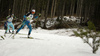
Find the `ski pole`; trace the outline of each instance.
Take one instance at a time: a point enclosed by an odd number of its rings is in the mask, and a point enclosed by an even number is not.
[[[17,27],[18,28],[19,28],[26,22],[25,20],[22,24]]]

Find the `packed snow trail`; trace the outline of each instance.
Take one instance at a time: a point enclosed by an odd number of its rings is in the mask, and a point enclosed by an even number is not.
[[[98,53],[97,54],[93,54],[92,51],[92,50],[87,44],[83,43],[83,42],[80,38],[76,37],[71,37],[68,35],[58,35],[57,33],[61,31],[62,30],[56,30],[52,31],[48,30],[36,29],[38,30],[33,30],[31,36],[35,38],[36,39],[29,39],[25,38],[27,35],[21,35],[17,34],[15,37],[15,39],[10,38],[6,37],[5,40],[0,40],[0,56],[99,56],[100,54],[100,50],[96,52]],[[27,34],[28,30],[21,30],[20,33]],[[0,30],[1,33],[0,34],[3,35],[4,31],[5,30]],[[21,38],[22,36],[23,38]],[[9,34],[8,35],[9,37]]]

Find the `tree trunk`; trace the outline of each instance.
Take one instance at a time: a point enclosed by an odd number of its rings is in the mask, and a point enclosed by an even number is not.
[[[50,0],[48,0],[47,7],[45,11],[46,11],[45,16],[45,18],[44,27],[42,28],[46,29],[46,25],[47,19],[48,12],[49,4]]]
[[[53,0],[52,4],[51,13],[51,20],[53,18],[54,6],[54,1],[56,0]]]
[[[73,6],[71,2],[70,11],[70,16],[68,17],[71,17],[72,13],[72,8]]]
[[[56,8],[57,4],[57,0],[55,0],[54,10],[53,17],[55,16]]]
[[[65,3],[64,1],[62,12],[61,15],[61,25],[62,23],[63,17],[64,15]]]
[[[82,8],[83,0],[79,0],[81,1],[80,4],[79,16],[81,17],[82,15]]]
[[[30,10],[31,0],[29,0],[28,11]]]
[[[15,5],[15,0],[14,0],[13,5],[12,12],[14,15]]]
[[[77,5],[76,14],[79,18],[79,4],[80,6],[79,2],[80,4],[79,0],[77,0]]]

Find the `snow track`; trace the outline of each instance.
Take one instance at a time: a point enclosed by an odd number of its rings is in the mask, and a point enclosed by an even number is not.
[[[76,37],[70,37],[69,35],[71,32],[72,31],[68,31],[70,32],[69,34],[67,35],[66,35],[65,36],[63,32],[63,35],[58,35],[60,34],[60,30],[61,32],[64,31],[65,33],[66,34],[66,32],[68,32],[67,29],[66,30],[64,29],[62,30],[63,29],[59,30],[50,30],[52,31],[48,30],[38,29],[35,30],[33,29],[31,36],[35,38],[36,39],[19,38],[21,37],[25,37],[28,35],[24,35],[25,34],[29,33],[28,32],[28,30],[26,29],[22,30],[21,29],[20,33],[24,33],[23,34],[22,36],[21,34],[19,35],[18,33],[15,37],[15,39],[10,38],[6,37],[5,40],[0,40],[0,56],[99,56],[100,54],[100,48],[97,52],[97,54],[93,54],[92,51],[92,50],[87,44],[83,43],[83,42],[80,38]],[[4,31],[5,30],[0,30],[0,35],[3,35]],[[59,34],[56,33],[59,32]],[[9,34],[8,35],[9,37]]]

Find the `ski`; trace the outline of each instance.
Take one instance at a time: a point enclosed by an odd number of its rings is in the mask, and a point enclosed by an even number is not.
[[[2,39],[5,39],[3,38],[5,37],[1,36]]]
[[[6,37],[6,34],[4,34],[4,37]]]
[[[11,37],[13,40],[16,34],[12,34],[8,37]],[[22,35],[26,35],[28,34],[18,33],[17,34]]]
[[[4,36],[5,38],[7,34],[12,34],[10,33],[4,33]]]
[[[16,34],[14,34],[11,36],[11,37],[13,40]]]
[[[22,35],[26,35],[28,34],[18,33],[17,34]]]
[[[12,34],[7,38],[9,38],[14,34]]]
[[[31,37],[30,38],[26,37],[21,37],[19,38],[28,39],[34,39],[39,40],[43,40],[43,39]]]
[[[33,37],[29,37],[28,39],[35,39]]]
[[[30,38],[26,37],[19,37],[22,38],[31,39],[35,39],[32,37],[28,37]]]

